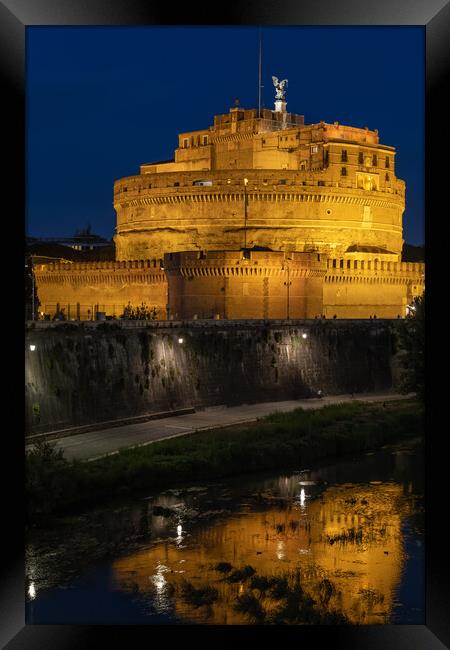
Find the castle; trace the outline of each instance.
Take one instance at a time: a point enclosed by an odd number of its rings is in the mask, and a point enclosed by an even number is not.
[[[156,307],[158,319],[223,318],[227,319],[342,318],[403,318],[412,300],[424,291],[424,264],[402,262],[402,221],[405,204],[405,183],[395,175],[395,147],[380,144],[378,131],[322,122],[305,125],[304,116],[287,112],[284,84],[273,77],[276,93],[274,110],[245,109],[236,104],[227,114],[215,115],[213,125],[203,130],[179,134],[179,142],[173,160],[142,164],[138,175],[118,179],[114,184],[114,206],[117,216],[115,240],[116,262],[35,263],[34,267],[41,310],[51,315],[63,307],[68,318],[89,319],[97,312],[120,316],[128,303]]]

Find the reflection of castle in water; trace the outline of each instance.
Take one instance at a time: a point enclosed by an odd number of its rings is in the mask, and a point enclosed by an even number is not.
[[[392,483],[365,485],[345,485],[330,487],[320,494],[318,485],[299,484],[299,476],[280,479],[279,496],[262,493],[259,507],[253,503],[243,504],[238,514],[227,514],[207,525],[195,526],[180,519],[168,530],[171,540],[157,543],[152,547],[116,561],[113,565],[114,587],[149,594],[157,611],[168,611],[172,605],[178,618],[216,624],[248,624],[248,618],[234,610],[235,598],[249,586],[244,582],[229,585],[213,567],[220,562],[227,562],[237,569],[250,564],[260,576],[277,576],[300,572],[303,587],[316,601],[319,608],[343,612],[352,623],[373,624],[389,622],[394,605],[394,597],[400,581],[404,556],[401,533],[401,520],[409,511],[408,500],[404,497],[401,485]],[[205,606],[196,609],[181,600],[180,591],[184,579],[197,587],[211,585],[219,591],[219,599],[207,613]],[[333,584],[333,593],[324,600],[320,589],[325,578]],[[181,505],[179,497],[166,497],[166,505]],[[163,535],[163,520],[154,516],[155,523]]]

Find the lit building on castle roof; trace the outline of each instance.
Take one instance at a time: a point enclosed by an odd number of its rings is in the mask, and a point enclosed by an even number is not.
[[[60,303],[79,319],[97,310],[119,315],[127,303],[157,306],[159,318],[312,318],[320,316],[343,318],[394,318],[405,315],[408,304],[424,290],[424,264],[402,262],[402,221],[405,205],[405,183],[395,175],[395,147],[381,144],[377,131],[332,123],[305,124],[304,116],[288,112],[283,83],[274,78],[276,93],[274,110],[245,109],[236,104],[228,113],[215,116],[212,125],[202,130],[179,134],[174,160],[142,164],[138,175],[118,179],[114,184],[116,262],[42,265],[35,269],[41,306],[49,314]]]

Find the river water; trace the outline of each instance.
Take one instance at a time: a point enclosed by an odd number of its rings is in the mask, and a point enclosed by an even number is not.
[[[298,580],[318,611],[343,614],[350,624],[424,624],[424,566],[423,445],[416,439],[360,456],[284,472],[248,476],[221,482],[170,490],[69,518],[51,530],[33,532],[29,535],[26,558],[26,615],[28,624],[251,624],[255,619],[237,605],[242,596],[252,595],[269,614],[284,604],[283,595],[258,590],[254,577],[286,578],[289,586]],[[208,587],[206,601],[191,596]],[[247,575],[238,574],[245,566]]]

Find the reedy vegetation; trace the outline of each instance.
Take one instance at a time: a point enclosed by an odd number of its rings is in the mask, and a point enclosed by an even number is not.
[[[26,456],[26,487],[29,522],[35,523],[51,514],[63,514],[71,510],[86,508],[115,497],[207,480],[216,480],[224,477],[279,468],[299,467],[316,460],[348,453],[363,452],[400,439],[423,434],[423,408],[418,401],[405,400],[386,404],[355,402],[307,411],[300,409],[287,413],[275,413],[251,425],[201,432],[133,449],[124,450],[115,455],[91,462],[67,461],[51,443],[41,442]]]

